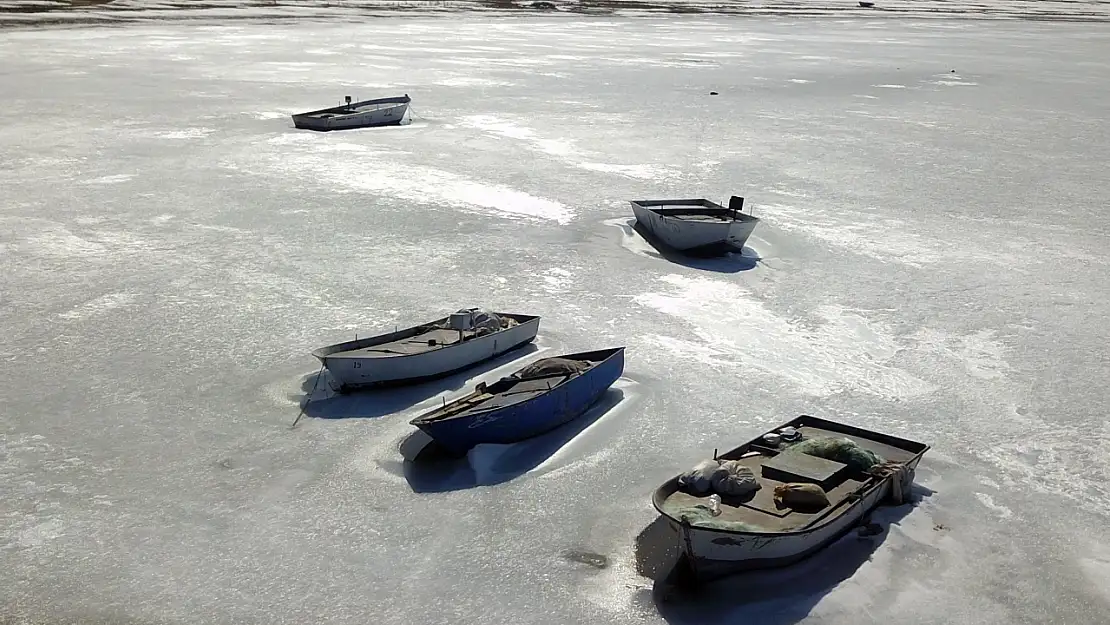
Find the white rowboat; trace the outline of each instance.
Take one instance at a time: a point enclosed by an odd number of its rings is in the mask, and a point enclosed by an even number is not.
[[[630,201],[636,220],[636,227],[641,233],[666,247],[689,255],[704,256],[716,256],[731,252],[741,252],[745,243],[759,222],[758,218],[741,212],[744,201],[743,197],[732,196],[728,209],[706,199],[641,200]]]
[[[526,345],[535,340],[541,317],[521,314],[483,312],[477,309],[466,309],[435,321],[384,334],[326,346],[312,352],[338,383],[341,392],[363,388],[412,384],[446,376]]]

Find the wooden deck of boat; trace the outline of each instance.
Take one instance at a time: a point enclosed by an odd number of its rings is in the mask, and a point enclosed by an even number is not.
[[[761,464],[774,456],[768,455],[739,458],[742,464],[752,470],[761,486],[759,490],[745,498],[722,497],[721,510],[718,520],[740,522],[768,532],[788,531],[805,526],[819,516],[827,512],[828,508],[809,512],[796,511],[789,508],[778,508],[774,501],[774,488],[784,483],[761,475]],[[903,462],[913,459],[913,452],[884,444],[871,439],[809,426],[798,428],[804,438],[829,437],[851,439],[864,448],[879,454],[884,460]],[[664,506],[669,509],[692,507],[699,504],[708,505],[709,492],[702,496],[693,495],[679,490],[667,497]],[[847,479],[826,493],[830,502],[830,507],[834,507],[866,482],[854,479]],[[722,454],[721,458],[734,459],[728,454]]]
[[[448,405],[445,410],[429,419],[434,420],[462,418],[473,414],[492,411],[528,401],[544,393],[571,378],[569,375],[553,375],[545,377],[526,380],[515,384],[505,392],[493,394],[487,393],[480,393],[466,399],[460,404],[452,406]]]
[[[377,103],[360,106],[340,107],[317,112],[302,114],[299,116],[313,118],[342,117],[402,106],[402,103]]]
[[[461,336],[459,331],[451,329],[439,328],[398,340],[334,353],[328,356],[332,358],[385,358],[406,355],[413,355],[432,351],[456,344],[475,335],[474,331],[464,331]]]

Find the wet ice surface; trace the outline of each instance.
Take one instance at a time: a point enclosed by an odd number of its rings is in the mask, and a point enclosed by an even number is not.
[[[1107,38],[1093,26],[1065,25],[670,18],[666,19],[385,19],[356,25],[211,23],[7,32],[0,39],[0,220],[2,420],[0,443],[0,621],[132,623],[643,623],[1102,623],[1110,617],[1110,547],[1106,537],[1108,461],[1106,192]],[[882,512],[885,533],[867,542],[851,537],[801,567],[713,591],[706,604],[656,604],[651,589],[652,488],[679,470],[803,411],[934,444],[918,472],[920,504]],[[422,473],[404,462],[416,413],[472,386],[466,375],[389,396],[338,399],[321,390],[296,430],[288,429],[317,370],[309,349],[473,305],[542,314],[541,338],[525,357],[627,344],[627,374],[588,419],[526,445],[478,448],[448,473]],[[763,220],[743,258],[675,263],[662,258],[630,230],[628,198],[691,196],[723,200],[742,194]],[[408,92],[417,114],[410,127],[326,134],[292,130],[288,115],[341,100]],[[521,365],[503,358],[477,373],[492,380]]]

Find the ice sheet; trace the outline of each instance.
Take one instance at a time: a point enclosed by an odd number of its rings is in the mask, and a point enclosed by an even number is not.
[[[0,32],[0,373],[0,623],[714,623],[925,624],[1106,623],[1110,618],[1107,539],[1110,469],[1107,211],[1107,40],[1103,29],[1082,24],[716,17],[365,17],[263,23],[211,20]],[[708,455],[804,411],[932,443],[918,475],[918,506],[882,511],[880,537],[851,537],[797,569],[743,579],[690,606],[652,597],[653,487]],[[319,387],[296,430],[288,429],[317,376],[313,347],[431,319],[467,305],[541,314],[540,340],[522,358],[627,345],[626,375],[589,418],[527,445],[480,448],[442,474],[406,463],[415,413],[521,366],[508,357],[463,376],[387,395],[336,397]],[[704,197],[721,203],[737,193],[762,220],[742,256],[693,262],[663,256],[631,230],[629,198]],[[294,130],[288,115],[341,100],[403,93],[414,97],[411,126],[325,134]]]

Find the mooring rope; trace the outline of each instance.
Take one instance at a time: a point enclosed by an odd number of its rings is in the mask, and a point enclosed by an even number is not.
[[[308,395],[306,401],[302,404],[298,415],[290,427],[291,430],[295,428],[300,419],[304,414],[308,404],[312,401],[312,397],[315,392],[325,366],[322,363],[320,369],[318,372],[312,389]]]
[[[895,504],[899,505],[904,502],[906,494],[906,487],[905,480],[907,473],[906,466],[902,463],[888,461],[871,467],[867,473],[883,478],[891,477],[891,491],[890,495]]]

